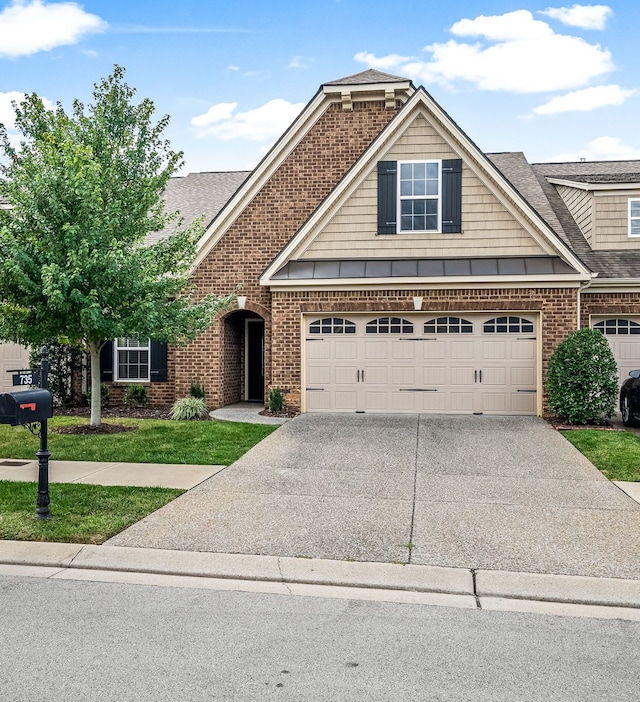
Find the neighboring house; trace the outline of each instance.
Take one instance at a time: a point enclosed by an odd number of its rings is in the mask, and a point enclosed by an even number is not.
[[[247,399],[263,402],[270,388],[282,388],[288,408],[305,412],[399,412],[535,414],[543,413],[543,380],[549,358],[558,343],[579,326],[600,327],[610,340],[623,374],[640,362],[640,161],[589,163],[529,164],[521,153],[483,154],[424,89],[405,79],[370,70],[324,85],[256,169],[251,174],[199,174],[172,181],[166,196],[170,209],[203,213],[210,219],[195,263],[194,280],[200,292],[227,294],[241,284],[246,304],[221,313],[210,328],[185,348],[171,348],[127,338],[107,346],[103,377],[122,390],[128,381],[149,381],[152,401],[169,402],[188,393],[192,380],[204,385],[211,408]]]

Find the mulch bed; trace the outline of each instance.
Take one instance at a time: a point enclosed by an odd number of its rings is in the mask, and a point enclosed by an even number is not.
[[[102,408],[102,419],[134,418],[139,419],[169,419],[169,407],[137,407],[126,405],[115,405]],[[51,433],[78,435],[93,435],[114,434],[135,431],[137,427],[111,423],[101,423],[98,427],[93,427],[88,424],[78,424],[60,428],[50,429]],[[90,406],[78,406],[76,407],[54,408],[54,416],[90,417]]]
[[[611,424],[608,420],[603,420],[599,423],[587,424],[566,424],[561,418],[554,416],[545,416],[544,419],[558,431],[570,430],[589,429],[609,431],[624,431],[624,430]]]

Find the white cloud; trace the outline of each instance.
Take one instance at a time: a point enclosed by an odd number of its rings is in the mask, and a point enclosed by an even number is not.
[[[431,54],[430,60],[413,60],[394,54],[381,57],[365,52],[356,53],[355,59],[372,67],[396,71],[425,84],[437,83],[451,85],[460,80],[471,82],[482,90],[530,93],[564,90],[581,87],[594,78],[610,72],[615,68],[610,53],[596,44],[591,44],[578,37],[556,34],[546,22],[535,20],[529,11],[519,10],[498,16],[480,16],[474,19],[463,19],[453,25],[451,31],[455,36],[484,38],[485,42],[466,43],[455,40],[429,45],[423,49]]]
[[[47,51],[57,47],[76,43],[86,34],[104,31],[108,25],[100,17],[86,12],[75,2],[47,3],[42,0],[14,0],[0,12],[0,57],[12,58],[29,55],[42,51]]]
[[[305,103],[291,103],[282,99],[272,99],[260,107],[244,112],[234,113],[238,103],[220,103],[212,106],[205,114],[193,118],[191,123],[196,129],[196,136],[203,138],[213,136],[225,141],[236,139],[241,139],[253,141],[266,141],[278,138],[303,109]]]
[[[634,147],[623,143],[621,139],[615,137],[603,136],[595,139],[589,142],[586,147],[576,152],[570,152],[557,154],[546,159],[546,161],[553,162],[578,161],[582,159],[589,161],[610,160],[621,160],[640,159],[640,148]]]
[[[198,127],[206,127],[221,121],[231,119],[233,113],[237,107],[238,103],[234,102],[232,103],[218,103],[214,105],[204,114],[193,117],[191,121],[191,125]]]
[[[571,92],[561,96],[554,97],[546,103],[533,109],[534,114],[549,115],[573,111],[591,111],[602,107],[623,105],[627,98],[637,93],[637,90],[628,90],[616,85],[604,85]]]
[[[363,51],[358,53],[354,56],[354,60],[367,65],[372,68],[383,71],[393,70],[412,61],[412,58],[396,54],[392,54],[382,57],[376,57],[373,53]]]
[[[314,59],[305,57],[300,55],[297,55],[292,58],[288,65],[288,68],[297,68],[304,69],[309,68]]]
[[[605,28],[607,20],[613,13],[612,9],[605,5],[583,5],[575,4],[571,7],[549,8],[539,13],[558,20],[566,25],[578,27],[583,29],[602,30]]]

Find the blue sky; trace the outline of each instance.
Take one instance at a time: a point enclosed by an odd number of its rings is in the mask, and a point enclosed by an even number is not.
[[[632,0],[587,4],[495,0],[460,2],[389,0],[234,0],[88,0],[82,3],[53,0],[0,0],[0,120],[11,129],[11,102],[32,91],[52,103],[59,101],[67,108],[73,98],[88,100],[94,82],[109,74],[116,62],[127,69],[127,80],[141,96],[153,99],[158,113],[172,116],[167,134],[174,149],[185,151],[186,172],[253,168],[323,83],[371,68],[410,78],[428,91],[483,151],[524,151],[530,161],[640,158],[639,110],[640,106],[639,44],[640,2]]]

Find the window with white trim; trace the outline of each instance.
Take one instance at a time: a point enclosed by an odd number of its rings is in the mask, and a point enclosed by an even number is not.
[[[115,381],[150,381],[150,340],[143,341],[133,338],[119,338],[114,341],[115,361]]]
[[[603,334],[611,336],[626,335],[635,335],[640,334],[640,325],[638,322],[625,318],[613,318],[601,321],[593,325],[594,329],[600,330]]]
[[[640,197],[635,199],[629,199],[629,237],[640,237]]]
[[[400,222],[399,231],[404,232],[418,232],[439,231],[440,211],[440,161],[434,161],[420,162],[413,161],[409,162],[399,162],[399,200]]]

